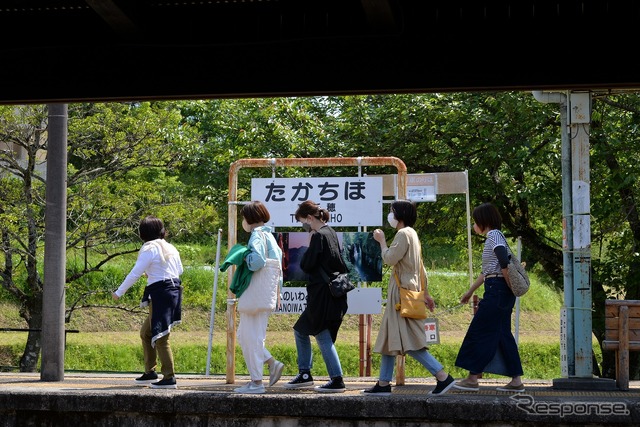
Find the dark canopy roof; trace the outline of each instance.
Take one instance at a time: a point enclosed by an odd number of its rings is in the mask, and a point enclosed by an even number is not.
[[[640,74],[635,67],[640,9],[639,1],[513,0],[480,1],[444,0],[3,0],[0,4],[0,103],[36,103],[163,98],[162,99],[463,91],[478,90],[640,88]]]

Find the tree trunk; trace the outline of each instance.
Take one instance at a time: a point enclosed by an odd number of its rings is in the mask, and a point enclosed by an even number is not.
[[[28,332],[27,342],[25,346],[24,352],[20,360],[20,372],[36,372],[37,370],[41,349],[41,330],[35,331],[32,330]],[[40,322],[37,326],[33,325],[29,325],[29,329],[40,329]]]
[[[42,297],[41,293],[32,298],[28,305],[21,308],[21,315],[27,322],[28,328],[32,330],[28,332],[27,340],[24,351],[19,363],[20,368],[20,372],[36,372],[41,352],[41,340],[42,314],[41,310],[34,310],[33,306],[42,305]]]

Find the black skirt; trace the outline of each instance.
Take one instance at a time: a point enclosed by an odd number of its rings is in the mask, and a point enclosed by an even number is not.
[[[485,292],[466,334],[456,359],[455,366],[468,370],[472,374],[479,374],[485,372],[512,377],[523,375],[522,365],[516,341],[511,331],[511,317],[515,301],[515,297],[509,288],[504,277],[485,279],[484,287]]]

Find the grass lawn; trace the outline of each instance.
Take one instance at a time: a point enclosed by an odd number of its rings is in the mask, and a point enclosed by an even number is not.
[[[65,370],[111,372],[140,372],[142,368],[142,350],[139,342],[138,329],[145,313],[114,315],[114,310],[92,309],[81,312],[67,325],[67,329],[79,329],[82,333],[68,334],[65,361]],[[551,379],[560,377],[559,346],[560,337],[559,324],[559,313],[520,312],[518,336],[525,374],[528,378]],[[209,312],[202,310],[185,310],[182,323],[173,330],[171,341],[176,363],[178,373],[205,373],[209,347]],[[471,307],[459,307],[454,310],[437,310],[433,317],[438,318],[440,329],[440,344],[431,345],[430,351],[454,376],[461,377],[466,373],[452,366],[472,315]],[[298,315],[272,315],[267,337],[267,346],[277,358],[285,363],[285,375],[297,374],[295,347],[291,328]],[[346,376],[360,376],[360,315],[347,315],[338,337],[337,346]],[[215,326],[213,330],[210,373],[226,373],[226,349],[227,345],[226,312],[214,314]],[[27,333],[3,332],[0,347],[0,366],[15,366],[24,348]],[[430,375],[408,356],[406,360],[405,372],[406,378]],[[235,346],[235,373],[247,374],[239,346]],[[381,315],[373,315],[372,319],[370,347],[374,344]],[[314,370],[321,376],[326,374],[322,359],[314,344],[316,366]],[[375,353],[371,355],[373,376],[377,374],[379,358]],[[1,311],[7,313],[8,306]]]

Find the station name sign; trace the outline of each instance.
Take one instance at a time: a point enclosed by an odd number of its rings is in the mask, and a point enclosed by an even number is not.
[[[382,177],[325,177],[323,178],[253,178],[251,184],[251,200],[261,200],[267,207],[271,215],[268,225],[290,227],[299,225],[294,216],[299,204],[307,200],[312,200],[329,211],[330,217],[328,224],[332,226],[382,226],[382,192],[383,184]]]

